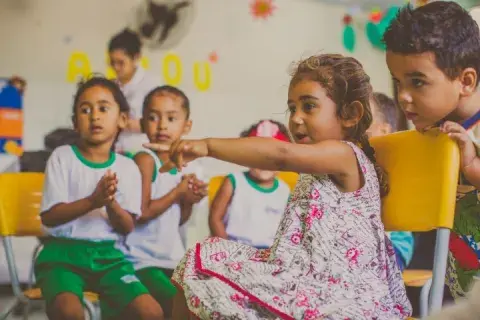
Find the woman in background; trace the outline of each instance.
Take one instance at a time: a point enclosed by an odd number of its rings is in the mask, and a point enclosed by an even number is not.
[[[148,73],[140,66],[141,50],[141,42],[137,34],[132,31],[126,29],[112,37],[109,43],[108,48],[110,63],[116,74],[116,81],[123,92],[130,106],[130,111],[128,125],[120,134],[116,147],[117,152],[123,153],[127,155],[134,154],[141,149],[143,143],[149,142],[145,134],[141,133],[140,124],[140,120],[142,113],[142,108],[143,102],[147,94],[154,88],[160,85],[160,81]]]

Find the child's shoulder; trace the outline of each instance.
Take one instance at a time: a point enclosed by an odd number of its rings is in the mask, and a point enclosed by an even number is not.
[[[54,149],[49,158],[49,160],[52,159],[56,159],[67,160],[74,157],[75,153],[72,145],[63,145]]]
[[[138,170],[138,166],[137,166],[132,158],[118,153],[116,153],[115,156],[115,166],[119,166],[123,169],[121,170],[132,170],[136,171]]]

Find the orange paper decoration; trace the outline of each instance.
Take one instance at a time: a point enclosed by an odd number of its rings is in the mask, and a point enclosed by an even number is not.
[[[382,18],[382,11],[378,8],[374,8],[370,13],[369,17],[370,21],[375,23],[379,23]]]
[[[216,52],[214,51],[209,54],[208,59],[210,63],[214,64],[218,62],[218,56]]]
[[[252,0],[250,4],[250,11],[252,15],[256,18],[261,18],[266,19],[271,16],[273,15],[273,11],[277,8],[276,7],[273,3],[273,0]]]

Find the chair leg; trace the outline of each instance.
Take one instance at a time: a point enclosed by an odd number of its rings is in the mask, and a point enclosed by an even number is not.
[[[33,253],[32,256],[32,263],[29,274],[28,287],[30,290],[35,284],[35,279],[34,268],[35,262],[41,249],[43,248],[43,243],[39,240],[38,239],[39,242],[35,248]]]
[[[445,279],[445,275],[447,266],[448,252],[449,239],[450,235],[450,229],[441,228],[437,230],[433,270],[432,282],[430,294],[429,299],[429,315],[433,312],[438,311],[442,306],[444,293]]]
[[[429,295],[432,283],[432,278],[430,278],[424,285],[421,290],[420,295],[420,299],[419,312],[420,318],[425,318],[428,314],[428,309],[429,303],[428,298],[429,300]]]

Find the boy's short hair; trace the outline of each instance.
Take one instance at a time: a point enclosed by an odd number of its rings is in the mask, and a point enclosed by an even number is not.
[[[159,86],[150,91],[145,98],[143,103],[142,112],[143,110],[144,112],[151,102],[152,98],[157,95],[161,95],[163,93],[168,93],[178,97],[182,98],[183,102],[182,103],[182,108],[185,110],[186,114],[186,119],[189,119],[190,115],[190,102],[188,98],[185,93],[181,90],[175,87],[168,85],[162,85],[164,86]]]
[[[419,54],[431,51],[435,56],[435,62],[438,68],[451,80],[460,75],[463,70],[469,67],[473,68],[477,73],[477,86],[480,79],[480,33],[478,25],[469,13],[457,3],[449,1],[435,1],[415,9],[408,5],[401,9],[384,34],[383,41],[385,42],[387,51],[402,54]]]
[[[374,103],[374,107],[376,112],[381,115],[383,122],[387,122],[391,127],[391,131],[394,132],[398,131],[399,112],[396,104],[394,100],[384,94],[376,91],[373,95]]]

